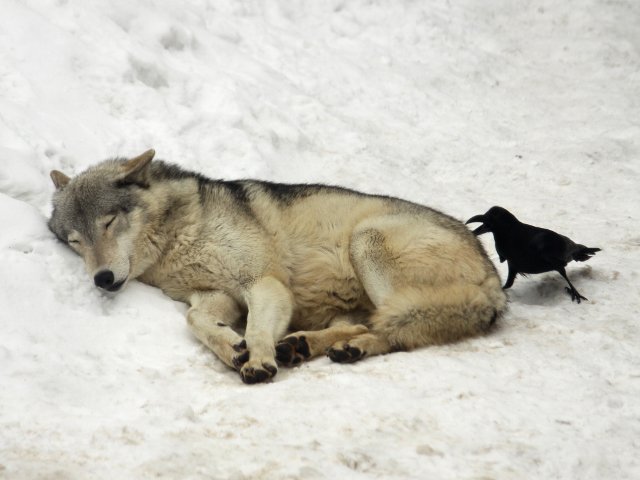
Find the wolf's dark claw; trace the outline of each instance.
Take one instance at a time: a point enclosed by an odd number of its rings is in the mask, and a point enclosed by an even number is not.
[[[263,363],[263,367],[268,371],[271,377],[274,377],[277,373],[277,367],[274,366],[269,364]]]
[[[238,370],[249,360],[250,356],[250,352],[247,350],[245,351],[239,355],[235,356],[232,360],[234,367]]]
[[[237,344],[233,345],[233,349],[237,352],[241,352],[245,350],[246,350],[247,346],[246,340],[243,340]]]

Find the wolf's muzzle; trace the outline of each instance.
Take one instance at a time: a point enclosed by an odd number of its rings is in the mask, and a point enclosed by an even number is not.
[[[118,291],[122,286],[125,283],[125,279],[114,283],[115,279],[113,272],[109,270],[103,270],[94,275],[94,282],[96,286],[105,290],[112,292]]]

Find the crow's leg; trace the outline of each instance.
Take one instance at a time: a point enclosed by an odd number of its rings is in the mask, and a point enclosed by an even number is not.
[[[511,263],[508,263],[508,277],[504,286],[503,285],[503,289],[507,289],[511,287],[513,285],[517,272],[515,268],[513,267]]]
[[[583,300],[589,300],[580,294],[571,283],[568,277],[564,268],[560,268],[556,271],[558,271],[567,282],[569,286],[565,288],[571,297],[572,301],[577,301],[578,304]]]

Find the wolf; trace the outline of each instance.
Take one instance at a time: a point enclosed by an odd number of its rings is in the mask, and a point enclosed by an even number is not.
[[[81,256],[97,288],[117,293],[134,279],[158,287],[171,298],[188,304],[187,323],[195,336],[248,384],[268,381],[276,375],[278,366],[292,366],[326,353],[333,362],[350,363],[371,356],[455,341],[487,332],[506,309],[506,300],[497,271],[476,237],[462,223],[434,209],[397,198],[366,194],[343,188],[324,185],[282,184],[256,180],[217,181],[154,158],[154,149],[135,157],[107,159],[72,178],[57,170],[50,172],[55,188],[49,228],[61,240]]]

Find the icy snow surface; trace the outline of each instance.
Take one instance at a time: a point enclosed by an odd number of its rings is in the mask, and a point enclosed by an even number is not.
[[[640,3],[634,0],[428,1],[190,1],[0,0],[0,477],[10,479],[295,479],[640,478],[640,156]],[[436,207],[463,220],[499,203],[527,222],[552,228],[603,251],[586,264],[571,264],[568,271],[575,285],[591,301],[573,304],[556,273],[519,278],[509,292],[510,311],[493,334],[456,344],[372,358],[353,365],[337,365],[322,357],[293,370],[281,369],[273,383],[248,387],[189,334],[184,317],[186,307],[165,297],[159,290],[135,282],[113,299],[95,290],[79,259],[45,228],[52,189],[48,174],[54,168],[73,175],[107,156],[135,155],[152,146],[162,158],[219,179],[249,177],[289,182],[323,182],[402,197]],[[497,264],[491,237],[484,242]]]

